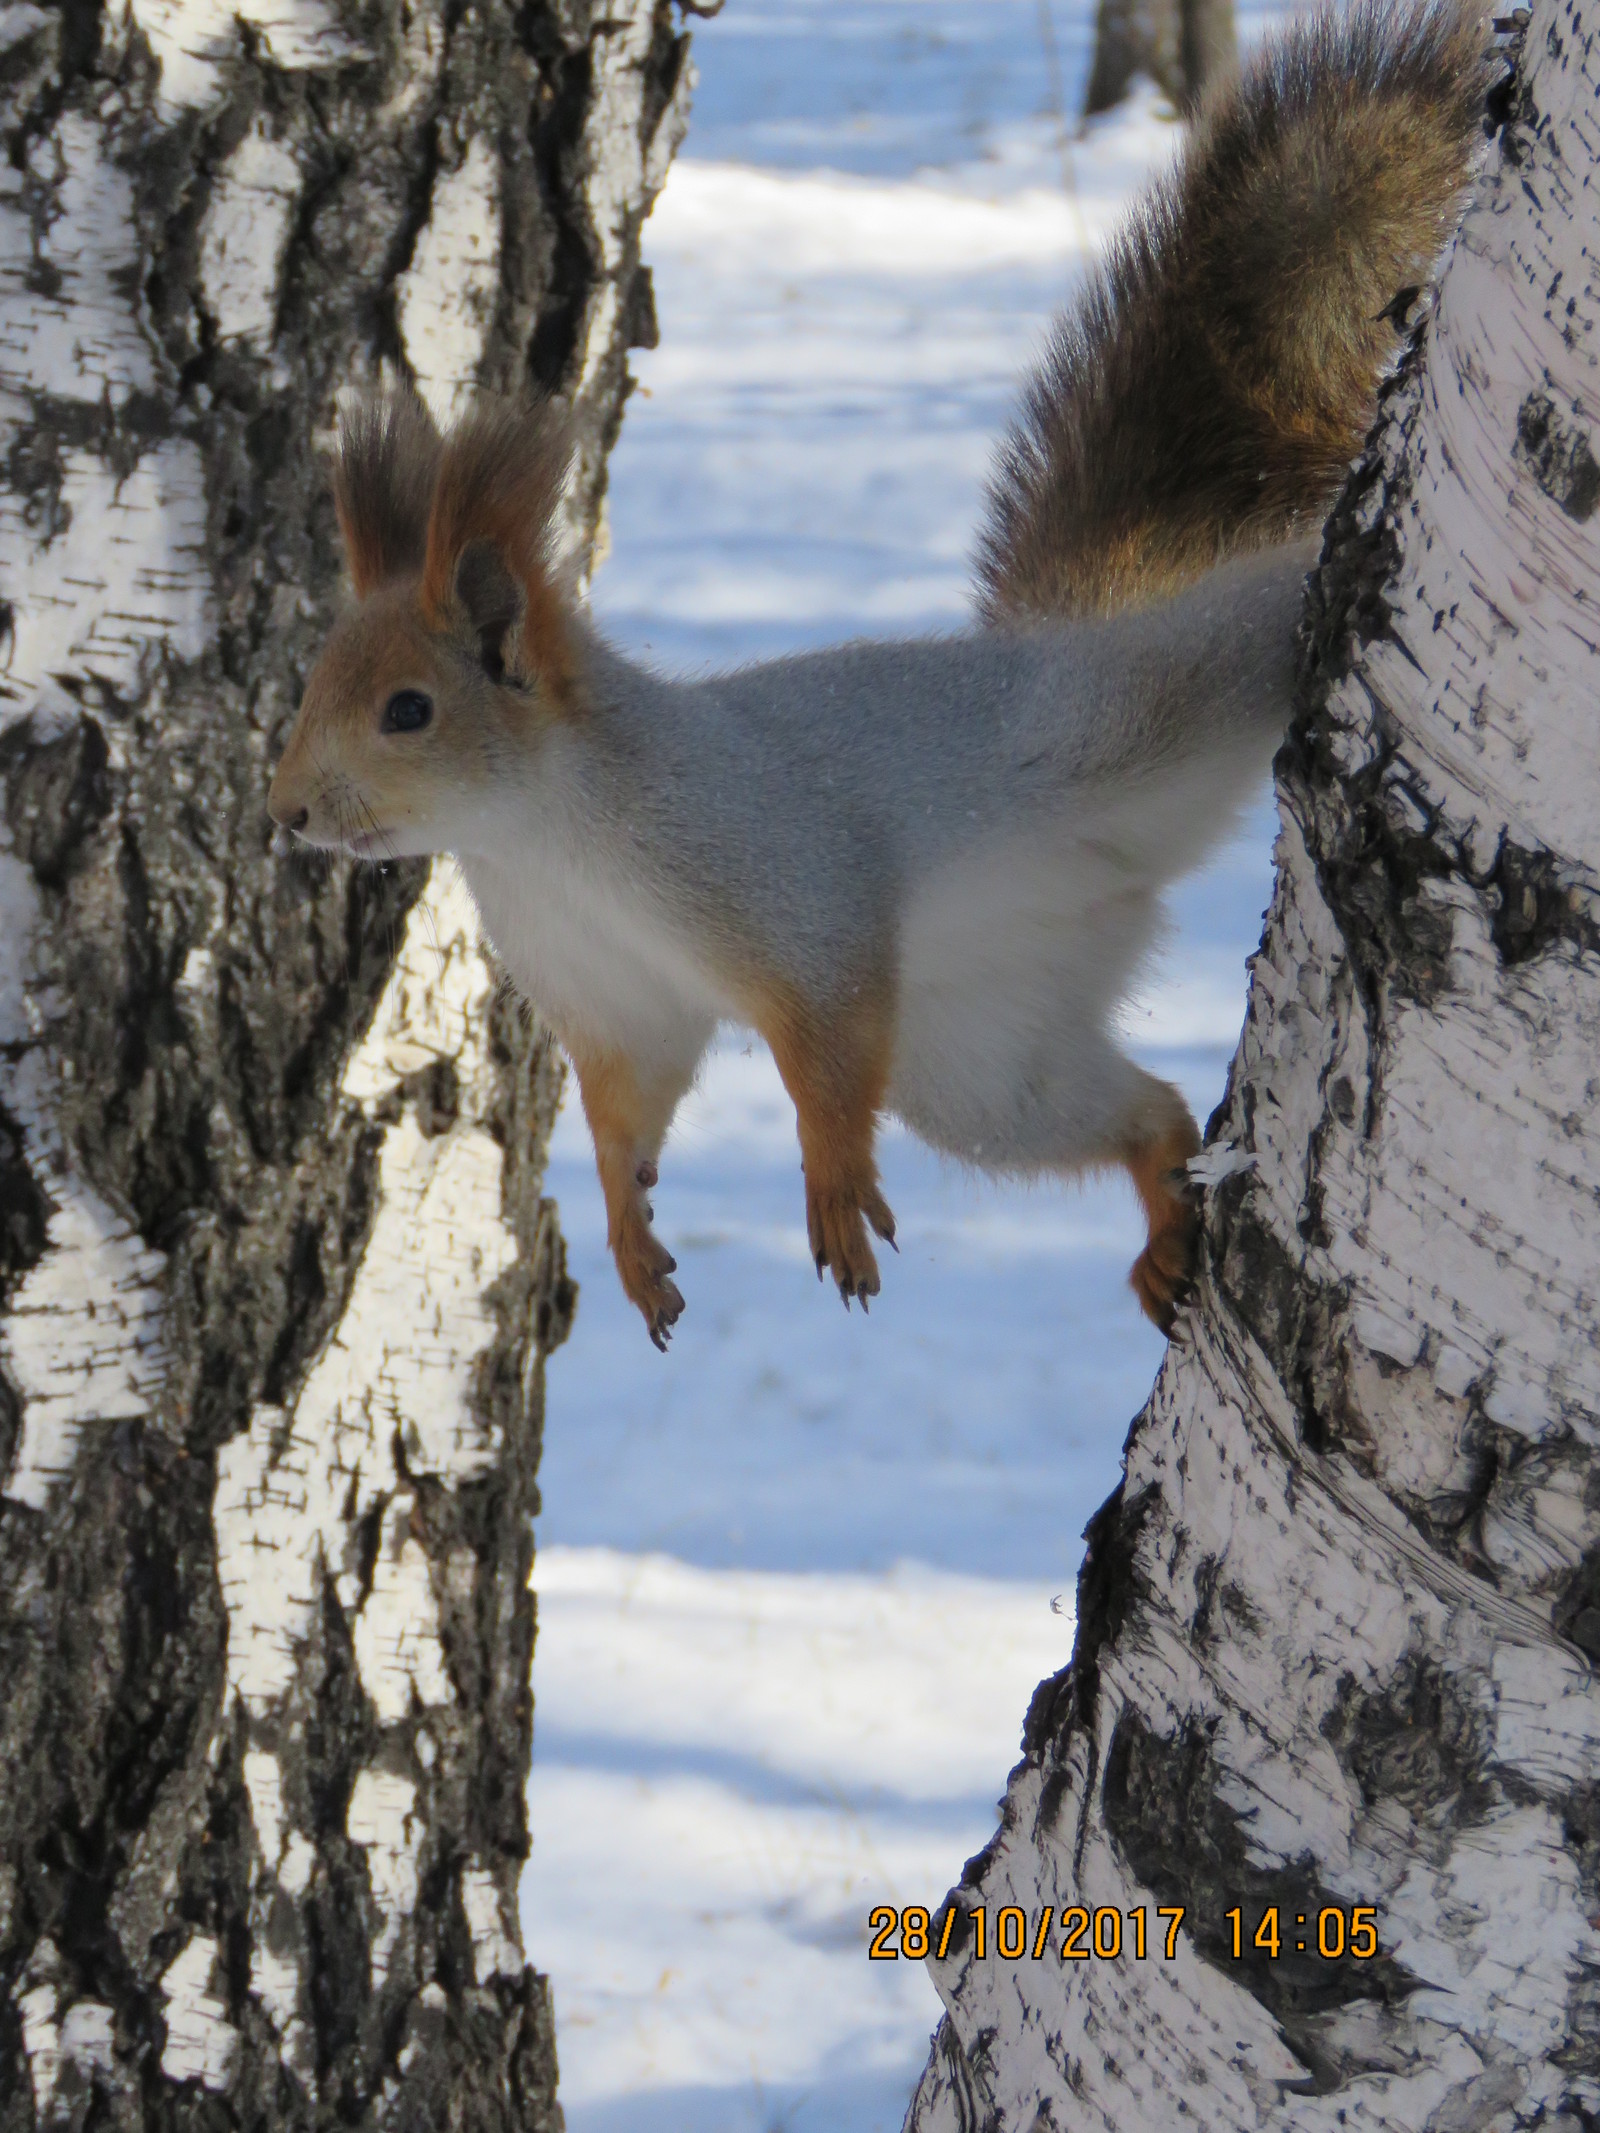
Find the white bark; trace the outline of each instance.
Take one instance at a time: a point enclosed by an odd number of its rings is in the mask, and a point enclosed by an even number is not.
[[[987,1957],[959,1927],[933,1975],[948,2011],[908,2121],[916,2131],[1163,2126],[1430,2129],[1592,2125],[1600,2107],[1600,1042],[1599,468],[1595,456],[1600,27],[1576,4],[1535,6],[1515,82],[1494,101],[1502,127],[1442,276],[1437,305],[1338,513],[1315,581],[1306,693],[1280,767],[1278,877],[1226,1106],[1206,1153],[1207,1238],[1201,1285],[1128,1446],[1125,1483],[1091,1528],[1074,1664],[1036,1697],[996,1838],[952,1893],[962,1911],[988,1906]],[[1109,1960],[997,1959],[995,1909],[1075,1905],[1187,1907],[1174,1954]],[[1314,1950],[1319,1909],[1374,1905],[1381,1956],[1324,1962]],[[1250,1947],[1257,1920],[1275,1903],[1284,1924],[1279,1958]],[[1245,1913],[1244,1960],[1232,1958],[1232,1907]]]

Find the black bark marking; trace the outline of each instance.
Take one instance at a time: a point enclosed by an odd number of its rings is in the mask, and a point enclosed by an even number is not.
[[[1238,1318],[1272,1362],[1295,1411],[1300,1440],[1308,1452],[1319,1456],[1346,1444],[1346,1403],[1341,1372],[1328,1367],[1329,1331],[1342,1310],[1342,1291],[1312,1282],[1303,1260],[1284,1244],[1267,1213],[1260,1208],[1258,1190],[1249,1172],[1225,1178],[1206,1198],[1206,1248],[1214,1281]],[[1330,1110],[1339,1115],[1339,1099],[1330,1096]],[[1309,1219],[1315,1223],[1316,1198],[1313,1193]]]
[[[1297,729],[1280,750],[1277,767],[1281,784],[1304,825],[1323,894],[1339,923],[1368,1006],[1380,1026],[1385,998],[1429,1006],[1449,989],[1449,960],[1455,936],[1452,915],[1427,897],[1427,884],[1450,877],[1457,855],[1441,843],[1432,825],[1420,831],[1409,830],[1394,803],[1386,775],[1396,760],[1392,745],[1381,747],[1375,763],[1330,785],[1318,737]]]
[[[532,382],[546,392],[556,391],[573,357],[582,316],[595,280],[591,233],[569,219],[558,228],[550,267],[549,287],[527,355],[527,369]],[[547,195],[557,198],[568,180],[569,167],[578,149],[593,79],[593,54],[587,43],[577,51],[564,51],[544,67],[531,135],[536,169]]]
[[[1389,1681],[1365,1692],[1347,1675],[1322,1730],[1356,1780],[1367,1806],[1396,1800],[1414,1815],[1436,1825],[1470,1826],[1484,1819],[1494,1802],[1495,1790],[1483,1775],[1491,1749],[1480,1720],[1456,1680],[1431,1658],[1414,1656],[1406,1658]]]
[[[1405,774],[1383,706],[1374,706],[1378,745],[1373,762],[1352,776],[1344,772],[1322,708],[1329,689],[1348,674],[1366,646],[1379,640],[1400,644],[1387,592],[1401,560],[1395,527],[1409,493],[1408,475],[1391,471],[1376,441],[1355,470],[1328,522],[1321,563],[1309,581],[1296,715],[1275,767],[1281,787],[1302,823],[1323,895],[1340,925],[1375,1028],[1380,1028],[1386,996],[1429,1005],[1447,989],[1453,928],[1449,915],[1428,901],[1426,884],[1455,872],[1458,858],[1418,793],[1406,791],[1424,823],[1410,827],[1410,810],[1396,807],[1392,780]],[[1394,375],[1383,389],[1374,441],[1385,436],[1384,414],[1407,408],[1425,357],[1427,322],[1417,328]]]
[[[1279,1368],[1292,1368],[1300,1346],[1304,1318],[1303,1265],[1284,1245],[1268,1221],[1258,1218],[1247,1172],[1224,1179],[1212,1195],[1220,1252],[1214,1263],[1215,1276],[1242,1321]]]
[[[1489,896],[1492,935],[1503,965],[1516,966],[1566,943],[1583,952],[1600,952],[1600,928],[1587,914],[1573,881],[1566,877],[1553,854],[1502,843],[1484,886]]]
[[[1592,1665],[1600,1666],[1600,1543],[1596,1543],[1584,1555],[1577,1567],[1561,1580],[1557,1590],[1552,1617],[1555,1633],[1580,1650]]]
[[[12,1285],[41,1259],[45,1249],[50,1202],[26,1160],[22,1128],[0,1105],[0,1302],[4,1301]]]
[[[108,751],[103,730],[93,718],[80,716],[64,731],[44,740],[35,732],[33,719],[22,720],[0,735],[0,787],[4,793],[4,811],[15,851],[45,888],[61,888],[78,853],[112,808],[112,797],[107,773]]]
[[[1153,1732],[1138,1715],[1126,1711],[1118,1721],[1107,1756],[1101,1799],[1107,1828],[1135,1875],[1164,1902],[1185,1905],[1184,1928],[1203,1957],[1262,2002],[1309,2071],[1307,2087],[1325,2094],[1348,2077],[1345,2059],[1331,2054],[1314,2018],[1361,1999],[1396,2005],[1418,1982],[1391,1956],[1322,1958],[1315,1948],[1318,1912],[1350,1905],[1321,1886],[1310,1854],[1271,1871],[1251,1863],[1240,1815],[1220,1797],[1221,1772],[1205,1729],[1190,1724],[1169,1740]],[[1281,1954],[1275,1958],[1252,1945],[1257,1924],[1271,1906],[1279,1912]],[[1228,1911],[1243,1909],[1242,1956],[1235,1959]]]
[[[655,349],[660,343],[660,333],[652,273],[649,267],[642,265],[633,278],[627,306],[626,340],[628,348]]]
[[[1078,1580],[1076,1641],[1072,1662],[1065,1674],[1054,1678],[1065,1688],[1070,1675],[1073,1716],[1084,1725],[1093,1725],[1098,1702],[1100,1653],[1119,1633],[1142,1588],[1136,1565],[1138,1541],[1158,1494],[1152,1486],[1128,1500],[1125,1482],[1118,1485],[1085,1528],[1086,1549]],[[1039,1700],[1037,1693],[1023,1732],[1023,1752],[1032,1753],[1044,1745],[1044,1725],[1058,1733],[1062,1697],[1057,1695],[1035,1716]]]
[[[1221,1578],[1221,1558],[1209,1554],[1198,1561],[1194,1578],[1197,1603],[1189,1634],[1197,1649],[1206,1651],[1231,1634],[1259,1635],[1263,1625],[1259,1612],[1245,1590],[1235,1582]]]
[[[1548,392],[1529,393],[1518,411],[1514,459],[1529,471],[1538,485],[1569,517],[1580,523],[1590,519],[1600,501],[1600,467],[1593,455],[1588,432],[1562,417]]]
[[[17,1877],[10,1929],[0,1941],[0,2008],[6,2008],[23,1962],[41,1938],[55,1944],[66,1998],[97,1997],[112,2004],[133,2040],[154,2038],[160,2024],[129,1902],[139,1871],[139,1845],[165,1794],[204,1747],[215,1708],[210,1688],[210,1649],[221,1636],[221,1607],[209,1561],[211,1475],[206,1461],[184,1461],[137,1422],[126,1422],[88,1438],[73,1480],[69,1516],[49,1519],[8,1511],[0,1524],[0,1654],[0,1762],[8,1775],[0,1797],[0,1858]],[[200,1847],[185,1854],[176,1911],[189,1916]],[[40,1649],[54,1653],[57,1667],[47,1676],[37,1664]]]

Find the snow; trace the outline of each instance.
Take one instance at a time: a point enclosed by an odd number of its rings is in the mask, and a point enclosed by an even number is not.
[[[1034,1681],[1066,1659],[1072,1619],[1051,1613],[1049,1584],[970,1577],[909,1565],[881,1577],[705,1569],[666,1557],[552,1547],[540,1556],[538,1813],[562,1839],[538,1865],[539,1925],[611,1909],[586,1930],[580,1993],[569,1997],[555,1968],[563,2098],[571,2126],[736,2128],[805,2105],[798,2123],[898,2123],[930,2021],[931,1988],[917,1963],[865,1963],[865,1921],[872,1904],[928,1903],[991,1818],[995,1743],[1005,1744]]]
[[[612,1275],[587,1132],[571,1101],[558,1122],[548,1174],[582,1296],[571,1341],[551,1362],[539,1533],[533,1855],[521,1896],[528,1957],[553,1978],[563,2101],[572,2133],[737,2133],[774,2126],[862,2133],[898,2128],[940,2007],[920,1963],[866,1961],[868,1909],[937,1899],[988,1836],[1030,1691],[1069,1656],[1082,1526],[1117,1480],[1121,1443],[1163,1350],[1125,1287],[1141,1224],[1121,1181],[1004,1189],[953,1169],[892,1128],[880,1151],[900,1241],[869,1319],[842,1310],[807,1261],[792,1111],[763,1050],[731,1034],[712,1056],[669,1141],[655,1206],[689,1304],[666,1360],[656,1356]],[[1055,2],[1063,88],[1054,90],[1038,0],[733,0],[694,40],[701,75],[689,137],[645,236],[662,325],[611,465],[608,556],[593,583],[598,617],[625,644],[681,670],[859,634],[953,627],[965,613],[984,476],[1021,373],[1083,255],[1175,135],[1149,95],[1069,142],[1058,114],[1080,101],[1092,11]],[[1244,837],[1182,891],[1182,926],[1123,1021],[1140,1058],[1181,1085],[1202,1120],[1221,1096],[1270,878],[1265,794]]]

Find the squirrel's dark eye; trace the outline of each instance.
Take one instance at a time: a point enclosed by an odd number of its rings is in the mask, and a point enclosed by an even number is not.
[[[402,690],[392,695],[385,707],[381,722],[381,730],[387,733],[406,733],[418,731],[427,726],[431,719],[433,707],[429,698],[423,693],[413,690]]]

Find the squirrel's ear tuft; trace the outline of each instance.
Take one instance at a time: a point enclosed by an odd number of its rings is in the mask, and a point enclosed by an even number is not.
[[[420,398],[408,387],[364,400],[343,415],[334,476],[334,497],[352,580],[358,597],[364,598],[387,580],[420,572],[425,559],[429,516],[443,444],[437,429]]]
[[[563,421],[546,404],[484,400],[462,419],[443,443],[428,528],[421,592],[423,612],[432,627],[471,633],[492,676],[507,668],[539,685],[552,706],[570,710],[575,698],[574,659],[561,596],[550,562],[550,522],[564,485],[572,447]]]

